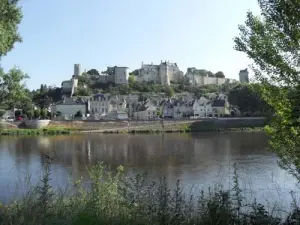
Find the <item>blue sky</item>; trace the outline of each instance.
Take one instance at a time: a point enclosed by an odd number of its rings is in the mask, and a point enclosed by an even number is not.
[[[66,0],[21,0],[24,16],[23,20],[20,26],[20,32],[23,38],[23,43],[15,45],[13,51],[3,58],[1,63],[5,70],[15,66],[19,67],[31,77],[26,83],[30,89],[39,87],[41,83],[59,86],[63,80],[70,79],[73,73],[73,64],[80,63],[83,69],[95,68],[102,72],[107,66],[127,66],[132,70],[140,67],[142,62],[158,64],[162,60],[177,62],[181,70],[185,72],[187,67],[196,67],[211,70],[212,72],[223,71],[227,77],[237,79],[239,70],[247,67],[250,62],[243,53],[236,52],[233,48],[233,37],[238,34],[238,24],[243,23],[248,10],[258,12],[257,0],[160,0]]]

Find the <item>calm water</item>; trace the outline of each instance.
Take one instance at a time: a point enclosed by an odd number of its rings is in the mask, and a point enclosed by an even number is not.
[[[43,137],[0,137],[0,201],[5,202],[16,194],[16,185],[30,173],[32,183],[37,183],[43,170],[43,157],[45,153],[53,157],[52,170],[52,182],[55,187],[65,187],[71,178],[76,179],[82,178],[87,179],[87,167],[93,165],[99,160],[115,168],[119,165],[123,165],[129,175],[134,170],[147,170],[151,178],[166,177],[171,187],[179,178],[186,187],[193,187],[196,192],[200,187],[205,189],[216,184],[222,184],[226,189],[230,184],[233,170],[232,165],[236,163],[239,176],[241,180],[241,185],[249,197],[256,197],[262,201],[279,201],[283,204],[288,205],[290,200],[289,192],[295,189],[295,183],[292,177],[277,166],[277,157],[266,150],[267,140],[263,133],[230,133],[226,134],[202,133],[190,135],[177,134],[159,135],[90,135]]]

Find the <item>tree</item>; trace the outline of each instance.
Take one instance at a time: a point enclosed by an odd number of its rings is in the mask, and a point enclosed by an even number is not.
[[[237,106],[242,113],[249,113],[253,114],[259,112],[261,115],[265,112],[267,108],[267,104],[262,100],[259,94],[255,91],[256,89],[253,85],[247,84],[240,84],[238,85],[237,85],[229,91],[228,98],[229,102],[233,105]]]
[[[39,109],[35,109],[37,110],[34,110],[33,116],[35,119],[39,119],[40,115],[41,115],[41,111]]]
[[[175,93],[174,92],[173,88],[169,86],[168,85],[165,89],[165,92],[168,97],[173,97]]]
[[[215,77],[220,78],[225,78],[225,76],[223,72],[222,71],[218,71],[215,75]]]
[[[22,16],[21,8],[17,6],[18,1],[16,0],[11,1],[5,0],[1,0],[0,3],[0,54],[0,58],[5,55],[11,50],[16,42],[21,42],[22,40],[19,34],[18,33],[18,26],[21,22]]]
[[[92,94],[92,91],[88,88],[78,88],[74,94],[74,96],[88,96]]]
[[[134,75],[130,75],[128,79],[129,86],[130,85],[131,85],[135,82],[135,78]]]
[[[0,103],[5,104],[11,109],[21,106],[23,102],[29,101],[29,98],[28,93],[26,90],[24,81],[30,77],[15,66],[14,68],[10,69],[8,73],[4,73],[0,71],[0,86],[2,86],[3,87],[0,99]]]
[[[99,76],[100,74],[98,70],[96,69],[89,69],[91,70],[87,71],[87,74],[91,75],[95,75]]]
[[[299,150],[300,146],[300,112],[299,108],[300,98],[299,60],[300,42],[300,15],[299,11],[300,5],[300,1],[296,0],[276,0],[257,0],[261,9],[261,17],[255,15],[251,12],[247,13],[245,24],[239,26],[240,35],[234,39],[236,50],[245,53],[254,63],[252,66],[256,79],[263,84],[260,90],[261,95],[274,110],[275,114],[274,118],[266,129],[270,137],[270,143],[273,149],[281,159],[280,165],[287,170],[297,178],[300,179],[300,154]]]
[[[32,110],[28,110],[30,111],[27,111],[25,115],[27,115],[28,118],[31,119],[34,117],[34,111]]]
[[[77,111],[74,117],[81,118],[82,118],[83,115],[81,111]]]
[[[41,119],[46,119],[47,115],[47,111],[45,109],[41,109],[43,110],[40,110],[40,113]]]

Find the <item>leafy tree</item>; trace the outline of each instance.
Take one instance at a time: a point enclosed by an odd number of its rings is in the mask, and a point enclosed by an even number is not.
[[[228,99],[231,104],[237,106],[242,113],[248,113],[250,112],[251,114],[259,112],[261,114],[263,114],[267,109],[267,104],[261,99],[260,95],[256,92],[256,88],[252,85],[248,84],[239,84],[230,90],[228,95]]]
[[[35,109],[37,110],[34,110],[33,116],[35,119],[39,119],[39,118],[41,114],[40,110],[39,109]]]
[[[134,83],[135,82],[135,78],[134,75],[130,75],[128,81],[129,85]]]
[[[165,89],[165,93],[166,93],[168,97],[173,97],[175,93],[174,92],[173,88],[171,86],[167,86]]]
[[[243,52],[254,61],[253,70],[255,74],[255,78],[263,84],[260,92],[262,96],[275,111],[275,116],[272,121],[266,129],[270,136],[270,143],[273,149],[281,159],[280,165],[287,170],[297,178],[300,179],[300,113],[299,105],[300,101],[299,59],[300,43],[300,15],[299,11],[300,5],[300,1],[296,0],[292,0],[288,1],[284,0],[257,0],[261,10],[261,17],[257,16],[250,12],[247,13],[245,25],[239,25],[240,35],[234,39],[236,50]]]
[[[40,110],[40,115],[41,119],[46,119],[47,117],[47,111],[45,109],[41,109],[43,110]]]
[[[81,118],[82,118],[83,115],[81,111],[77,111],[74,117]]]
[[[87,71],[87,74],[90,75],[95,75],[99,76],[100,74],[98,70],[96,69],[89,69],[91,70]]]
[[[23,102],[29,101],[29,97],[25,87],[25,83],[24,82],[29,76],[16,67],[13,67],[15,68],[10,69],[8,73],[5,73],[0,71],[0,85],[2,88],[0,99],[0,103],[5,104],[9,107],[8,108],[12,109],[16,107],[21,107]]]
[[[2,118],[6,112],[6,110],[0,109],[0,118]]]
[[[32,110],[30,110],[26,112],[25,115],[30,119],[32,119],[34,116],[34,111]]]
[[[223,72],[222,71],[218,71],[214,76],[218,78],[225,78],[225,76]]]
[[[92,94],[92,93],[91,89],[87,88],[78,88],[74,94],[74,96],[88,96]]]
[[[21,8],[17,6],[18,1],[15,0],[11,1],[5,0],[1,0],[0,3],[0,35],[0,58],[3,56],[13,48],[14,44],[14,43],[23,41],[18,33],[18,26],[21,22],[22,16]]]
[[[129,73],[130,76],[135,76],[139,75],[139,70],[137,69]]]

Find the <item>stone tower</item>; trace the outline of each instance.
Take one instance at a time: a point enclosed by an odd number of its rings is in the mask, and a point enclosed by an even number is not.
[[[239,75],[239,81],[242,83],[249,83],[249,73],[247,68],[243,70],[240,70]]]
[[[74,74],[72,75],[76,76],[80,76],[81,74],[81,65],[79,64],[74,64]]]
[[[159,74],[161,81],[161,85],[170,85],[169,74],[169,67],[167,63],[168,62],[162,62],[159,66]]]

